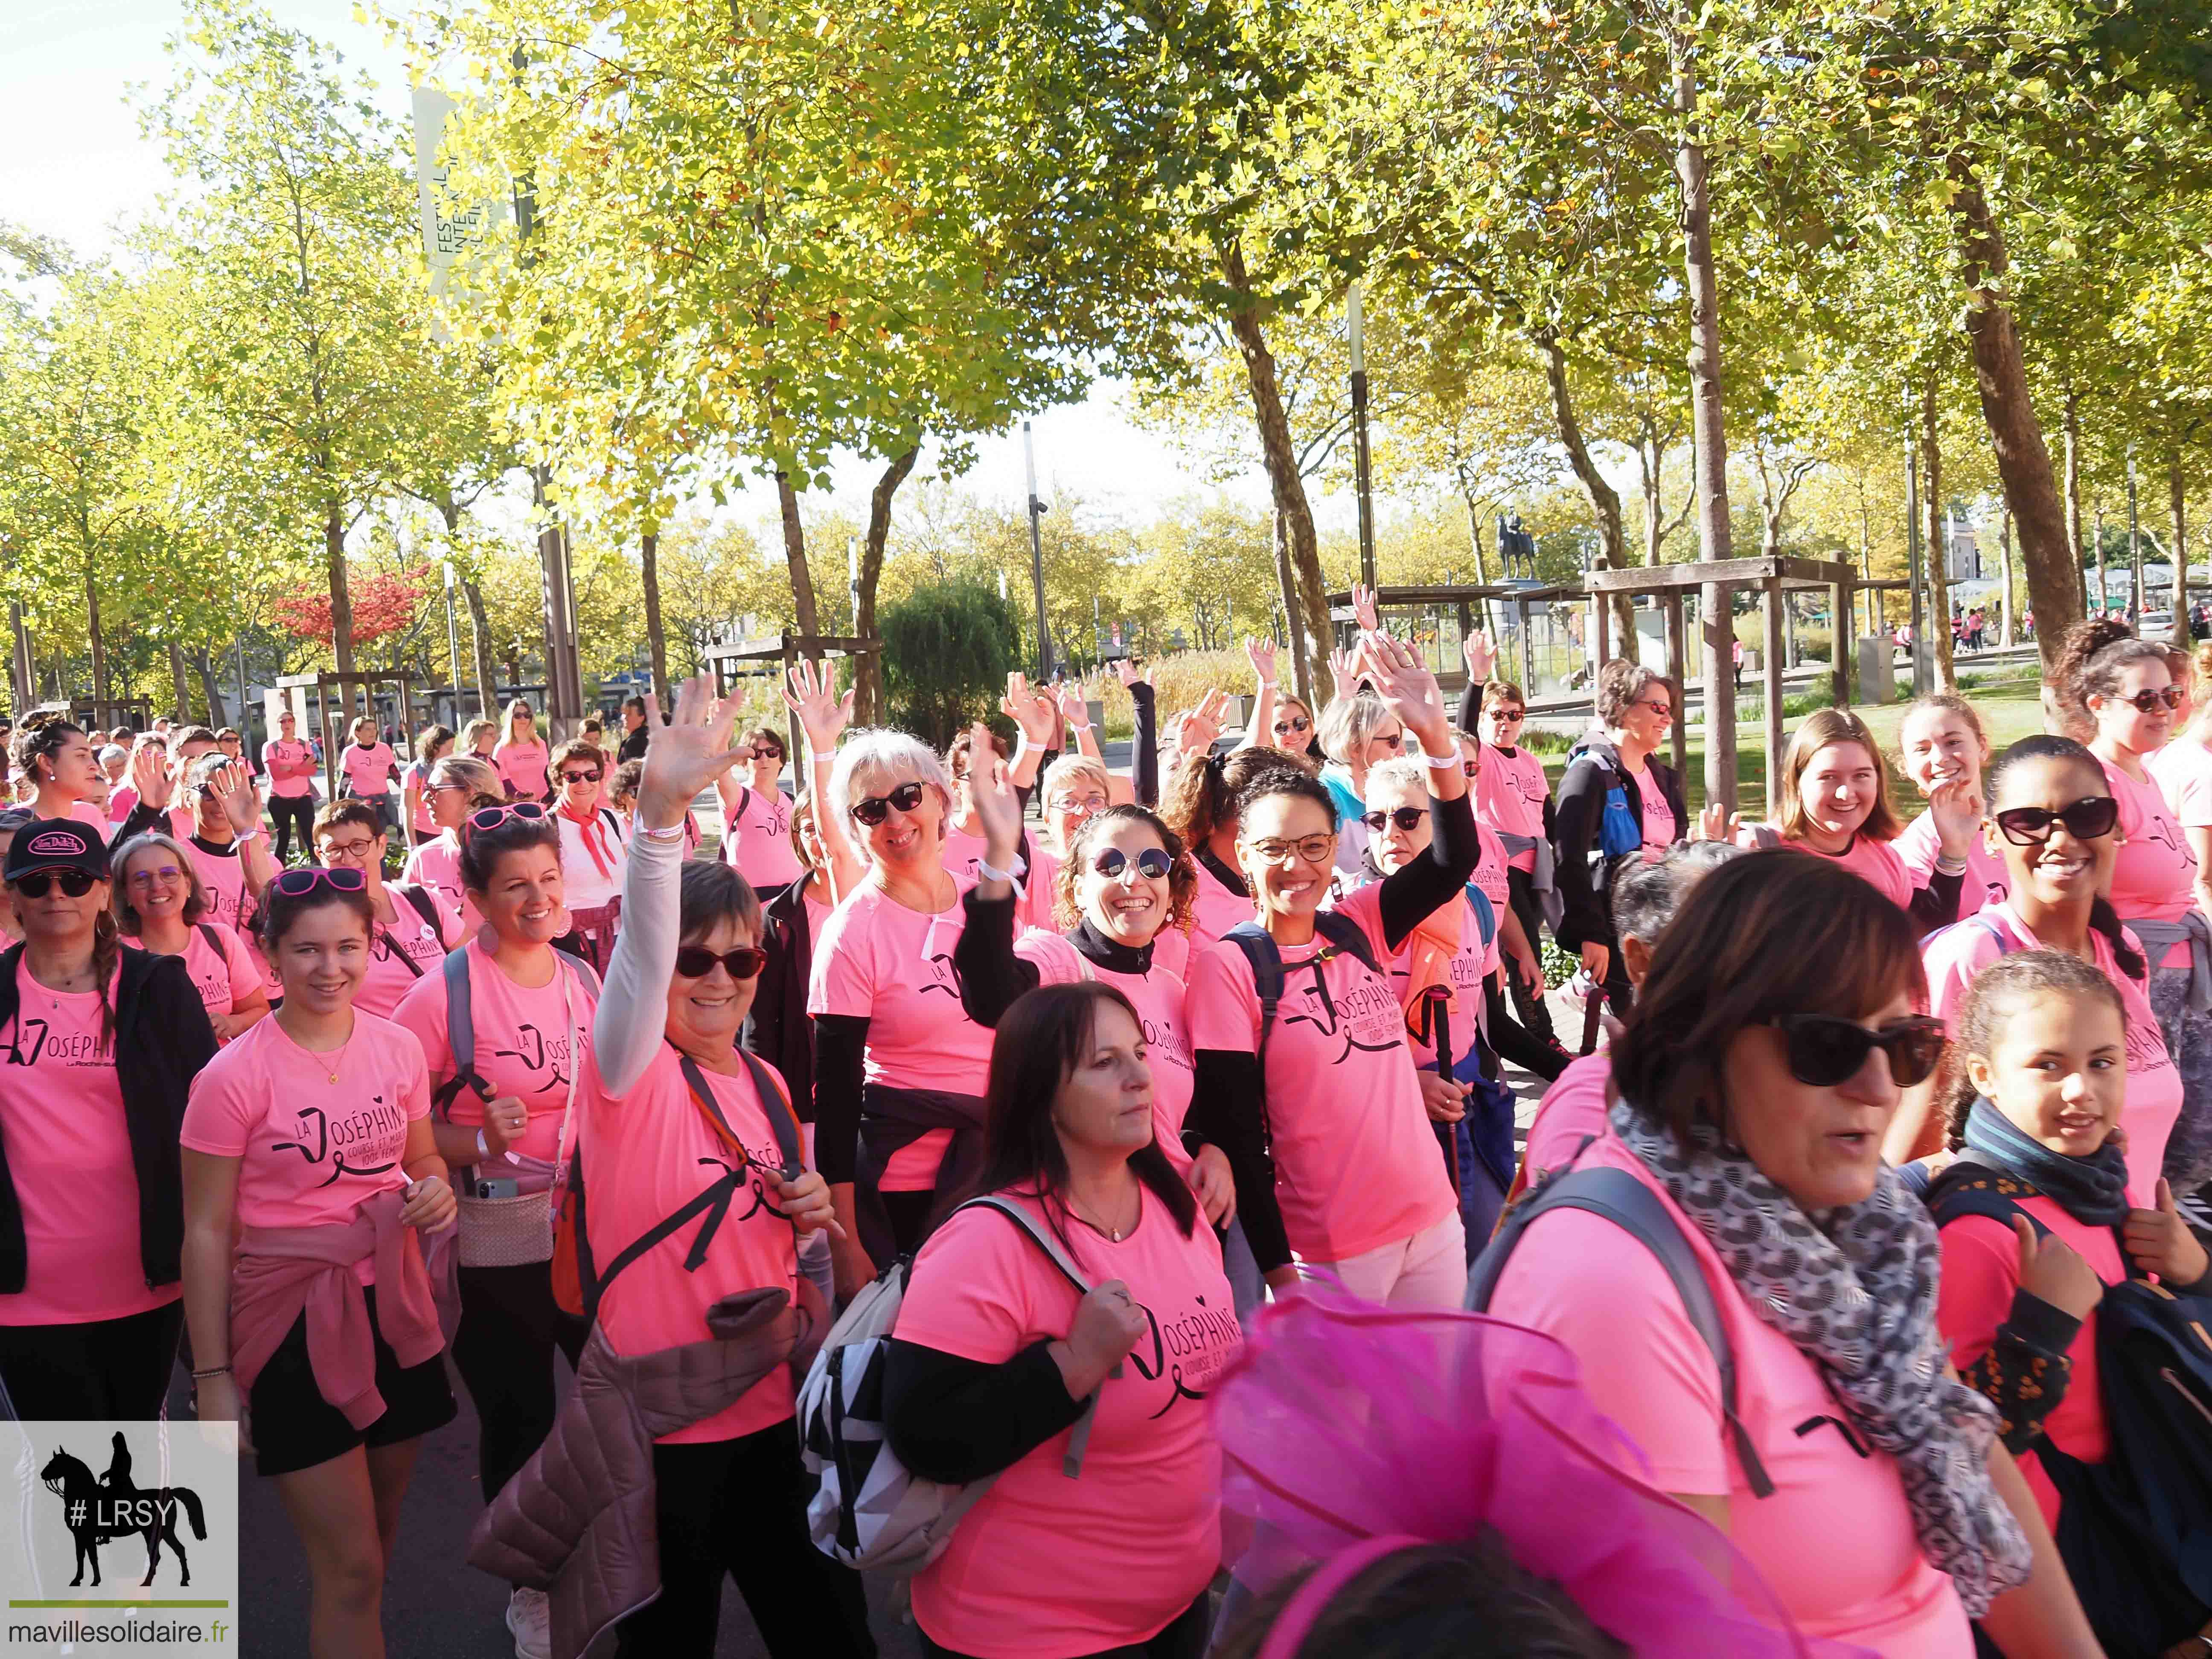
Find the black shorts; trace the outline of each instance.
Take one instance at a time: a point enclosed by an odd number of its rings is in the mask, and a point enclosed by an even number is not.
[[[381,1447],[418,1437],[451,1422],[458,1413],[445,1370],[443,1352],[415,1367],[403,1367],[378,1327],[374,1286],[364,1287],[374,1346],[376,1388],[385,1401],[386,1412],[364,1430],[358,1430],[321,1395],[308,1356],[306,1314],[302,1313],[255,1379],[248,1401],[250,1435],[255,1446],[257,1474],[267,1477],[304,1470],[341,1455],[356,1446]]]

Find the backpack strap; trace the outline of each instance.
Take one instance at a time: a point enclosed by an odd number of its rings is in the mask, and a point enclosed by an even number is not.
[[[1089,1294],[1091,1287],[1054,1237],[1023,1206],[992,1194],[970,1200],[957,1207],[953,1213],[969,1208],[988,1208],[998,1212],[1016,1224],[1031,1239],[1082,1296]],[[1085,1402],[1083,1413],[1075,1425],[1063,1462],[1063,1474],[1070,1480],[1079,1478],[1085,1453],[1096,1417],[1099,1395],[1095,1392]],[[1118,1360],[1108,1375],[1116,1378],[1122,1374],[1122,1365]]]
[[[221,936],[214,924],[204,921],[197,924],[198,930],[205,944],[215,954],[219,963],[228,965],[228,959],[222,945]]]
[[[1480,941],[1486,947],[1497,937],[1498,927],[1495,907],[1486,894],[1470,884],[1465,889],[1468,904],[1476,921]]]
[[[1271,937],[1257,921],[1246,921],[1231,928],[1223,937],[1237,945],[1246,958],[1253,975],[1261,1018],[1257,1056],[1264,1084],[1266,1052],[1284,987],[1284,969],[1280,953]]]
[[[441,1118],[450,1122],[450,1107],[464,1087],[474,1090],[487,1103],[493,1097],[493,1085],[476,1071],[471,988],[466,949],[447,953],[441,968],[446,990],[448,1047],[453,1060],[453,1074],[434,1092],[432,1104]]]
[[[1659,1195],[1630,1172],[1608,1166],[1568,1170],[1547,1182],[1510,1213],[1470,1273],[1465,1305],[1469,1311],[1486,1312],[1507,1262],[1529,1224],[1544,1213],[1559,1209],[1581,1210],[1602,1217],[1642,1243],[1668,1273],[1691,1323],[1713,1356],[1719,1373],[1723,1419],[1747,1482],[1755,1498],[1768,1498],[1776,1490],[1737,1412],[1737,1376],[1733,1351],[1711,1285],[1688,1240]]]
[[[416,910],[443,949],[444,945],[443,917],[437,908],[435,901],[425,887],[418,884],[393,884]]]
[[[2009,1229],[2014,1218],[2026,1218],[2039,1240],[2049,1236],[2050,1229],[2018,1203],[2016,1198],[2000,1190],[2001,1184],[2018,1184],[2002,1171],[1964,1158],[1954,1161],[1937,1178],[1927,1196],[1927,1206],[1939,1230],[1954,1220],[1968,1216],[1978,1216],[2001,1222]]]
[[[1340,911],[1326,910],[1315,913],[1316,931],[1330,943],[1337,952],[1351,954],[1379,977],[1382,971],[1365,930],[1352,917]]]

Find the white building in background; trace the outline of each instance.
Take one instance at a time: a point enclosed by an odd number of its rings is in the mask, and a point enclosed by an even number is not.
[[[1977,529],[1969,517],[1947,510],[1945,530],[1946,578],[1951,581],[1978,581],[1985,578]],[[1994,580],[1996,573],[1991,571],[1988,577]]]

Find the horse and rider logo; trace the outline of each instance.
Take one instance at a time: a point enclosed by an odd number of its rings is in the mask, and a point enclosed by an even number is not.
[[[175,1528],[177,1512],[182,1509],[196,1540],[208,1538],[200,1497],[190,1487],[138,1488],[131,1480],[131,1456],[123,1431],[112,1435],[112,1453],[106,1475],[96,1478],[86,1464],[58,1446],[40,1473],[42,1482],[61,1499],[64,1523],[74,1538],[76,1571],[71,1587],[82,1586],[88,1565],[94,1587],[101,1583],[98,1550],[102,1545],[135,1534],[143,1537],[149,1554],[141,1589],[153,1585],[164,1540],[175,1555],[181,1587],[191,1583],[186,1553]]]

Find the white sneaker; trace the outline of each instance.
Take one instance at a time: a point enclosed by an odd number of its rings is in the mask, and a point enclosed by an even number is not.
[[[506,1613],[506,1626],[514,1638],[516,1659],[550,1659],[550,1599],[544,1591],[517,1587],[512,1592]]]

